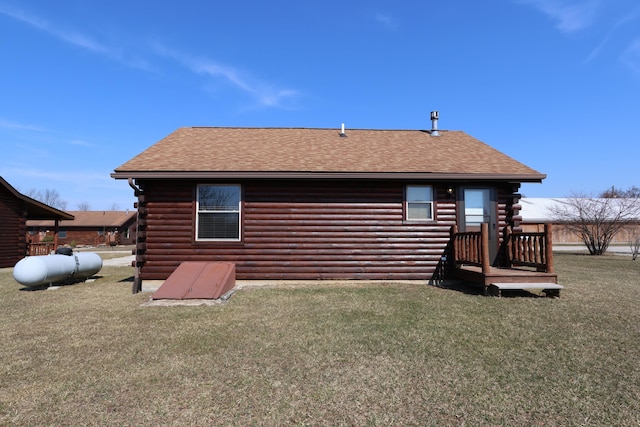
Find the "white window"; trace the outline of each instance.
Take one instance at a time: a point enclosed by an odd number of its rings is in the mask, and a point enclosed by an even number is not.
[[[220,185],[202,184],[198,185],[197,196],[197,220],[196,228],[197,240],[240,240],[240,203],[241,185]]]
[[[406,220],[433,220],[433,191],[431,186],[423,185],[408,185],[406,188]]]

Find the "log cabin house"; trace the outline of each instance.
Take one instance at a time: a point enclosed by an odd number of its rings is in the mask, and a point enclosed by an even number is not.
[[[59,220],[73,220],[73,215],[57,209],[21,194],[0,176],[0,233],[2,237],[0,241],[0,268],[12,267],[21,259],[28,255],[36,255],[41,253],[49,253],[55,250],[57,245],[57,231]],[[52,241],[44,246],[31,246],[27,240],[26,222],[31,219],[52,221]]]
[[[104,246],[131,245],[135,243],[137,211],[69,211],[74,217],[74,221],[66,221],[58,228],[58,241],[59,245],[82,246]],[[53,222],[45,220],[27,220],[28,239],[35,243],[49,240],[53,232]]]
[[[137,196],[138,238],[136,249],[134,291],[139,291],[143,280],[165,280],[183,261],[222,261],[235,263],[237,279],[253,280],[350,279],[418,280],[431,281],[443,273],[447,257],[452,265],[472,264],[480,266],[497,263],[503,238],[498,230],[519,231],[518,190],[522,182],[541,182],[546,176],[461,131],[437,130],[437,113],[432,113],[432,130],[393,130],[278,128],[188,127],[179,129],[115,169],[111,177],[127,180]],[[480,261],[481,250],[453,252],[455,239],[469,247],[483,241],[487,259]],[[481,224],[488,224],[481,239]]]

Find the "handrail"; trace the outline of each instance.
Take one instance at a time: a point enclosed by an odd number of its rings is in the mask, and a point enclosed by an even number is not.
[[[504,250],[501,250],[503,261],[498,264],[510,268],[518,266],[536,268],[538,272],[554,273],[552,246],[552,231],[551,224],[545,224],[544,232],[512,232],[511,227],[506,228],[502,245]],[[489,252],[488,235],[488,224],[482,223],[480,232],[457,232],[457,225],[451,228],[452,251],[453,265],[458,266],[464,264],[482,267],[483,274],[489,271],[491,263]]]
[[[538,271],[552,273],[554,272],[552,248],[552,228],[551,224],[544,224],[544,232],[523,232],[513,233],[510,227],[505,228],[504,241],[506,248],[506,264],[508,267],[517,266],[535,267]]]
[[[481,236],[481,232],[459,232],[454,234],[454,261],[457,263],[463,263],[481,266],[481,253],[480,248]]]
[[[455,265],[465,264],[478,266],[481,267],[483,272],[487,273],[490,267],[488,240],[488,224],[482,223],[480,232],[457,232],[457,226],[453,226],[451,230],[451,236],[453,243],[453,261]]]

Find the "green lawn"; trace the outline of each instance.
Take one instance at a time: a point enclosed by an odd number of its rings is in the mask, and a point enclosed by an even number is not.
[[[439,425],[589,425],[640,425],[640,261],[631,261],[631,256],[591,256],[556,252],[555,261],[560,283],[565,286],[559,299],[517,296],[498,298],[427,286],[406,284],[325,286],[239,290],[224,305],[191,307],[142,307],[149,294],[131,295],[130,267],[105,267],[95,282],[64,286],[56,290],[23,291],[8,269],[0,270],[0,425]]]

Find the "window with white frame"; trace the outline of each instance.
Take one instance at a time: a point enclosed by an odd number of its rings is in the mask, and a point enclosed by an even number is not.
[[[433,190],[431,186],[425,185],[408,185],[406,188],[406,220],[433,220]]]
[[[197,214],[196,235],[198,240],[240,240],[240,209],[241,189],[241,185],[223,184],[200,184],[197,188]]]

